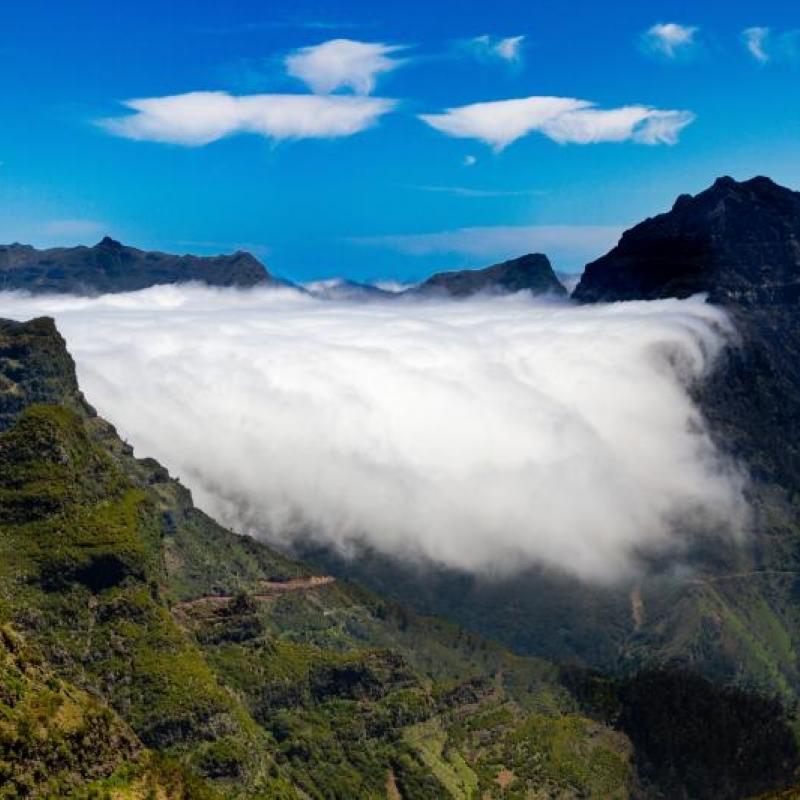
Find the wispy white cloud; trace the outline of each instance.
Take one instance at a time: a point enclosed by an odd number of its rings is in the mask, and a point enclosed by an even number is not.
[[[87,237],[98,237],[106,232],[107,227],[104,223],[90,219],[68,218],[66,219],[56,219],[45,222],[40,226],[40,234],[49,239],[77,240]]]
[[[527,98],[477,103],[449,109],[442,113],[420,115],[420,119],[441,132],[454,137],[477,139],[500,149],[534,130],[540,129],[548,120],[585,106],[584,101],[557,97],[531,97]]]
[[[124,101],[124,105],[136,113],[100,120],[99,124],[111,134],[135,140],[163,142],[191,146],[201,146],[234,134],[249,133],[276,140],[314,138],[333,138],[353,135],[373,125],[381,117],[396,106],[395,100],[366,97],[269,94],[234,96],[224,92],[191,92],[184,94]]]
[[[471,187],[459,186],[418,185],[410,187],[418,190],[433,193],[447,194],[460,197],[469,198],[486,198],[519,197],[538,195],[544,194],[544,190],[532,189],[514,190],[486,189]]]
[[[370,22],[339,19],[312,19],[291,18],[280,20],[265,20],[226,25],[201,27],[195,29],[195,33],[215,35],[236,35],[254,33],[266,30],[285,29],[301,29],[331,31],[362,29],[374,26]]]
[[[479,140],[499,151],[523,136],[536,131],[559,143],[585,144],[603,142],[619,142],[628,140],[643,144],[672,144],[676,142],[681,130],[695,119],[689,111],[660,110],[649,106],[636,105],[610,109],[601,109],[591,102],[574,98],[535,96],[525,98],[477,103],[449,109],[442,113],[420,115],[420,119],[432,127],[449,136]]]
[[[525,36],[519,35],[501,39],[494,48],[496,53],[502,58],[509,61],[517,61],[521,56],[521,49]]]
[[[745,29],[742,34],[744,43],[749,53],[760,63],[766,63],[769,59],[769,55],[767,51],[767,41],[771,30],[767,27],[760,27],[756,26]]]
[[[288,74],[303,81],[314,93],[325,94],[341,89],[349,89],[358,94],[367,95],[372,93],[378,76],[392,71],[404,63],[404,59],[392,58],[392,54],[405,49],[404,45],[389,45],[382,43],[371,43],[345,39],[335,39],[313,46],[301,48],[286,56],[285,63]]]
[[[477,158],[473,155],[469,154],[464,157],[463,162],[462,161],[463,166],[474,166],[477,162]]]
[[[745,29],[742,33],[742,41],[750,55],[761,64],[765,64],[769,62],[795,64],[800,58],[800,30],[794,29],[779,31],[774,31],[768,27],[756,26]]]
[[[607,251],[617,243],[625,226],[579,225],[524,225],[520,226],[487,226],[469,227],[425,233],[393,234],[354,238],[353,243],[393,250],[410,256],[455,255],[481,260],[503,259],[529,252],[546,252],[561,266],[577,269]]]
[[[685,52],[695,44],[698,27],[673,23],[658,23],[649,28],[643,35],[643,42],[646,48],[650,51],[673,59],[680,54]]]
[[[463,44],[472,54],[480,58],[497,58],[510,63],[516,63],[520,61],[522,56],[522,48],[525,36],[519,35],[502,38],[495,37],[486,34],[466,40]]]

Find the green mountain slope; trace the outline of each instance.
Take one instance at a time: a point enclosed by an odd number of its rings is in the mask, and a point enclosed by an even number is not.
[[[0,622],[4,626],[0,694],[0,797],[404,797],[525,797],[537,792],[557,796],[626,797],[635,783],[631,745],[623,734],[584,716],[552,665],[537,659],[524,659],[444,622],[416,616],[357,587],[318,574],[263,545],[224,530],[193,506],[189,493],[152,459],[139,460],[80,395],[71,360],[50,319],[25,323],[0,322]]]

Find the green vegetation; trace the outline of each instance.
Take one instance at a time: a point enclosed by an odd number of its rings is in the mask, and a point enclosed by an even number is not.
[[[620,696],[619,724],[635,744],[640,776],[673,796],[683,793],[691,797],[735,798],[755,795],[772,787],[791,783],[796,777],[798,762],[798,743],[794,733],[785,719],[779,701],[753,695],[734,687],[717,687],[698,675],[679,670],[656,669],[643,671],[622,686]]]
[[[558,682],[557,670],[545,662],[511,656],[505,650],[442,621],[417,616],[346,583],[310,579],[308,568],[254,541],[228,532],[192,506],[191,495],[152,459],[137,460],[109,424],[96,417],[78,393],[70,360],[51,325],[41,320],[27,326],[0,326],[1,413],[0,436],[0,622],[3,626],[0,680],[0,765],[4,797],[145,798],[348,798],[394,796],[417,798],[509,796],[501,782],[480,778],[488,770],[505,768],[527,719],[574,715],[574,701]],[[462,732],[473,717],[495,745],[490,768],[485,765],[486,750]],[[593,795],[591,779],[575,774],[568,785],[574,794]],[[617,789],[624,793],[633,776],[624,746]],[[440,732],[441,751],[425,746],[424,725]],[[552,778],[538,775],[525,779],[531,788],[544,788]],[[61,358],[51,361],[36,356],[41,343]],[[546,748],[549,728],[530,747]],[[575,727],[576,748],[585,734]]]
[[[226,531],[193,506],[189,492],[152,459],[137,460],[110,424],[96,417],[79,395],[70,360],[51,325],[39,320],[26,326],[0,323],[0,694],[0,798],[75,798],[81,800],[236,800],[359,798],[438,798],[627,797],[647,779],[654,798],[674,788],[674,768],[652,755],[680,727],[682,716],[659,718],[653,742],[643,740],[639,724],[647,696],[613,680],[560,670],[545,660],[521,657],[441,619],[417,615],[353,584],[312,575],[311,569],[255,541]],[[731,642],[753,637],[751,647],[768,679],[793,650],[782,616],[755,602],[735,606],[735,594],[717,585],[698,588],[697,599],[723,620]],[[773,769],[771,784],[745,784],[766,789],[790,782],[797,763],[780,704],[764,705],[744,694],[747,713],[737,721],[738,734],[777,744],[781,759],[771,761],[756,747],[750,751],[759,766]],[[701,798],[738,778],[730,748],[703,750],[703,767],[718,777],[696,783]],[[728,696],[711,700],[717,726],[731,727]],[[39,346],[55,360],[38,358]]]
[[[121,719],[95,698],[57,678],[43,663],[41,658],[6,626],[0,629],[0,798],[22,797],[35,792],[51,796],[63,795],[94,780],[107,777],[121,766],[136,759],[141,747],[135,735]]]

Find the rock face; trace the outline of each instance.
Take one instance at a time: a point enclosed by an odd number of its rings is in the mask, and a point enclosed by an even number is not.
[[[57,330],[53,319],[44,317],[24,323],[0,319],[0,432],[9,427],[25,407],[37,403],[65,403],[91,412],[78,388],[74,363],[66,348],[66,344]]]
[[[54,292],[87,295],[140,290],[154,285],[199,282],[214,286],[231,287],[248,287],[283,283],[270,275],[261,263],[249,253],[239,251],[233,254],[207,257],[149,252],[126,246],[108,237],[92,247],[57,248],[38,250],[29,245],[14,244],[0,247],[0,290],[24,290],[36,293]]]
[[[629,650],[676,656],[692,638],[696,662],[731,676],[749,671],[762,685],[772,684],[778,691],[800,693],[800,673],[794,653],[800,645],[798,614],[800,546],[796,523],[800,509],[800,330],[797,313],[800,296],[800,194],[760,176],[740,183],[725,177],[697,196],[681,196],[669,212],[647,220],[625,233],[616,249],[589,265],[573,296],[583,302],[684,297],[696,292],[708,292],[708,301],[725,307],[736,326],[737,340],[722,354],[708,378],[692,390],[718,448],[732,456],[749,474],[748,494],[753,512],[752,538],[729,555],[740,565],[734,568],[720,564],[721,546],[696,562],[697,572],[710,576],[706,587],[668,595],[644,587],[650,617]],[[753,620],[761,612],[788,645],[785,651],[764,635],[764,623],[749,623],[746,637],[734,632],[739,620]],[[716,616],[707,613],[713,605]]]
[[[466,270],[436,273],[410,292],[417,294],[442,294],[457,297],[467,297],[481,292],[502,294],[528,290],[535,294],[543,294],[547,293],[559,296],[566,296],[566,290],[557,278],[547,257],[539,253],[530,254],[479,270]]]
[[[800,296],[800,193],[781,187],[765,176],[738,183],[730,177],[721,177],[710,188],[694,196],[681,195],[670,211],[646,220],[625,233],[617,246],[606,255],[588,265],[572,297],[582,302],[683,297],[706,291],[711,302],[727,305],[752,306],[796,302]]]
[[[582,302],[653,299],[685,296],[706,291],[709,302],[725,306],[735,321],[741,342],[723,355],[710,379],[697,389],[698,400],[722,447],[744,462],[755,478],[800,490],[800,449],[796,444],[800,435],[800,329],[796,316],[800,290],[800,194],[761,176],[741,183],[724,176],[697,196],[679,196],[671,211],[646,220],[625,233],[617,247],[588,266],[572,297]]]

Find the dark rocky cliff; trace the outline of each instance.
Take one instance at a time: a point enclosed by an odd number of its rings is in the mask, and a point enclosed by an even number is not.
[[[697,196],[681,195],[670,211],[646,220],[625,233],[617,247],[588,266],[572,297],[582,302],[658,299],[707,292],[709,302],[725,306],[735,321],[740,341],[724,354],[710,379],[696,391],[702,408],[721,446],[745,463],[755,479],[773,481],[787,488],[800,489],[800,366],[800,327],[797,316],[800,293],[800,194],[761,176],[741,183],[724,176]]]
[[[749,306],[794,303],[800,298],[800,193],[781,187],[765,176],[738,183],[730,177],[720,177],[711,187],[695,196],[681,194],[670,211],[644,221],[624,233],[618,245],[607,254],[588,265],[572,297],[582,302],[685,297],[702,292],[708,293],[711,302],[728,305]]]
[[[43,317],[24,323],[0,318],[0,432],[11,426],[23,409],[35,403],[64,404],[93,413],[84,400],[78,386],[74,363],[66,348],[66,344],[57,330],[53,318]]]

